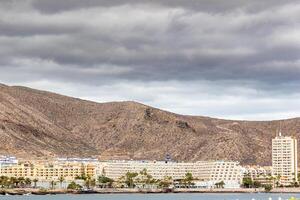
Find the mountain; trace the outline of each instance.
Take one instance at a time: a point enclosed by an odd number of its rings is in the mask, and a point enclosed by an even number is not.
[[[0,85],[0,154],[9,154],[24,158],[38,159],[51,158],[57,156],[98,156],[102,159],[164,159],[166,154],[170,154],[173,159],[189,161],[219,159],[239,161],[243,164],[250,164],[271,165],[271,139],[275,136],[279,125],[279,121],[238,121],[217,119],[206,117],[180,115],[158,109],[134,102],[123,102],[97,103],[43,91],[36,90],[24,87]],[[300,138],[300,118],[281,120],[282,132]]]

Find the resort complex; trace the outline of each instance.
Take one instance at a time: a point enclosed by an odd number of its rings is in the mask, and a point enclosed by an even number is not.
[[[16,163],[12,160],[10,164],[7,160],[5,164],[2,164],[0,170],[1,176],[20,178],[28,178],[32,180],[38,180],[35,185],[44,187],[46,182],[51,183],[52,181],[70,183],[73,181],[77,182],[88,179],[93,180],[97,180],[101,177],[105,177],[126,188],[126,179],[129,174],[133,176],[132,179],[139,183],[142,178],[151,179],[152,188],[155,182],[167,180],[172,181],[172,185],[176,181],[177,186],[180,187],[180,181],[186,179],[187,174],[190,174],[194,187],[214,187],[216,183],[223,182],[225,187],[230,188],[239,187],[242,177],[242,169],[238,162],[226,161],[212,161],[190,162],[160,161],[114,161],[84,162],[81,160],[73,161],[76,159],[64,160],[59,159],[53,162],[29,161]]]
[[[58,158],[51,161],[39,161],[35,160],[19,161],[16,157],[10,156],[0,156],[0,174],[2,187],[9,187],[22,186],[40,188],[58,188],[62,189],[73,188],[109,187],[124,188],[156,188],[160,187],[173,188],[205,188],[209,189],[218,188],[237,188],[244,187],[248,188],[253,187],[270,187],[298,186],[297,159],[297,140],[291,137],[282,136],[280,134],[272,140],[272,166],[241,166],[239,162],[233,161],[224,161],[222,160],[216,161],[179,162],[173,161],[168,155],[164,161],[120,160],[114,160],[102,161],[95,158]]]

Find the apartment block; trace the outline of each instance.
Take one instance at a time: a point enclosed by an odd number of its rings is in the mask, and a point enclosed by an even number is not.
[[[282,136],[280,132],[279,135],[272,139],[272,159],[273,175],[277,177],[278,177],[279,181],[280,184],[286,186],[298,181],[297,178],[297,165],[298,167],[297,158],[297,141],[294,137]]]

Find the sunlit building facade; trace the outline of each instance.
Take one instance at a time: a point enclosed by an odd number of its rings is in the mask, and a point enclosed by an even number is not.
[[[51,163],[43,163],[45,164],[37,163],[31,163],[20,163],[16,165],[8,166],[1,166],[0,171],[1,176],[16,177],[21,177],[42,180],[59,180],[62,176],[66,180],[74,180],[78,177],[81,177],[82,175],[89,176],[92,178],[96,178],[96,171],[97,165],[90,163],[63,163],[59,164]]]
[[[139,172],[146,168],[148,174],[149,174],[155,179],[159,179],[161,180],[167,177],[170,177],[174,180],[181,179],[185,178],[186,173],[191,173],[194,178],[203,181],[213,181],[217,182],[222,181],[235,181],[240,184],[242,177],[242,169],[238,162],[228,161],[210,161],[188,162],[175,162],[153,161],[108,161],[101,163],[101,168],[99,171],[103,175],[116,180],[124,175],[128,172]]]
[[[272,159],[273,175],[277,177],[278,177],[279,181],[280,184],[285,186],[293,184],[293,183],[298,181],[297,178],[298,173],[297,170],[297,141],[296,139],[291,137],[283,136],[279,133],[280,134],[273,139],[272,140]]]

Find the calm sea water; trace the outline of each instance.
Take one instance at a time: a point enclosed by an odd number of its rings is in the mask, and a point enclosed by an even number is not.
[[[111,194],[99,195],[101,194],[92,195],[94,194],[84,195],[56,195],[34,196],[0,196],[0,200],[271,200],[269,199],[276,200],[286,200],[291,197],[300,198],[300,194],[265,194],[260,194],[118,194],[120,195]]]

